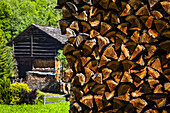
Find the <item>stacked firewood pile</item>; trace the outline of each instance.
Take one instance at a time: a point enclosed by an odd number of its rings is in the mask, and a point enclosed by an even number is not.
[[[67,34],[69,39],[64,48],[64,53],[72,70],[69,76],[71,82],[73,86],[72,90],[73,94],[70,99],[71,103],[70,113],[75,113],[79,112],[86,113],[113,113],[111,112],[122,113],[126,112],[133,113],[139,113],[143,112],[148,113],[170,113],[170,38],[170,0],[58,0],[58,8],[61,8],[63,12],[63,19],[59,21],[62,34]]]

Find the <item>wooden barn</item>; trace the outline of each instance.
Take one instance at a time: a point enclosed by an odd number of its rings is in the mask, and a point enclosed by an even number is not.
[[[57,51],[60,49],[63,49],[64,45],[67,40],[67,38],[65,35],[61,35],[60,30],[59,28],[32,24],[31,25],[18,35],[10,42],[9,41],[8,46],[12,46],[13,48],[13,54],[15,59],[16,59],[18,70],[19,78],[25,78],[26,76],[26,72],[28,71],[32,71],[51,72],[55,72],[56,68],[58,64],[55,63],[55,56],[57,55]]]

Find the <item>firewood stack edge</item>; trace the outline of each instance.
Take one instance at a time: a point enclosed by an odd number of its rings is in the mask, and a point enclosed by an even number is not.
[[[58,8],[62,9],[63,17],[59,22],[62,34],[67,34],[68,42],[64,48],[64,54],[71,68],[68,80],[73,84],[72,91],[73,93],[70,98],[71,104],[70,109],[70,113],[125,113],[170,113],[170,0],[58,0]]]

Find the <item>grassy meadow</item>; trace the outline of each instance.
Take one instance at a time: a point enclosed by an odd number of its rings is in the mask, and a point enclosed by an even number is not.
[[[33,105],[25,105],[27,104],[19,105],[0,105],[0,113],[69,113],[69,107],[70,103],[69,101],[65,101],[56,103],[47,104],[43,105],[42,100],[40,101],[36,101],[37,104]],[[65,97],[61,97],[63,98],[50,98],[46,99],[46,102],[52,101],[65,100]],[[39,93],[38,96],[44,95],[48,96],[57,95],[59,94],[49,93],[45,93],[40,91],[36,91]]]

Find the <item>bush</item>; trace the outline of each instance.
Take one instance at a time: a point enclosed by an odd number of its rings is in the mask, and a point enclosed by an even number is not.
[[[10,95],[9,90],[11,83],[10,79],[9,79],[4,76],[5,77],[0,78],[0,104],[10,104]]]
[[[33,105],[34,103],[35,105],[35,100],[37,96],[38,92],[37,94],[37,90],[33,90],[30,92],[22,91],[21,94],[20,104],[24,104],[24,103]]]
[[[10,85],[9,91],[10,93],[10,100],[13,104],[17,103],[15,104],[19,104],[21,100],[21,93],[22,91],[29,92],[29,88],[27,84],[25,83],[20,83],[16,82],[16,83]]]

